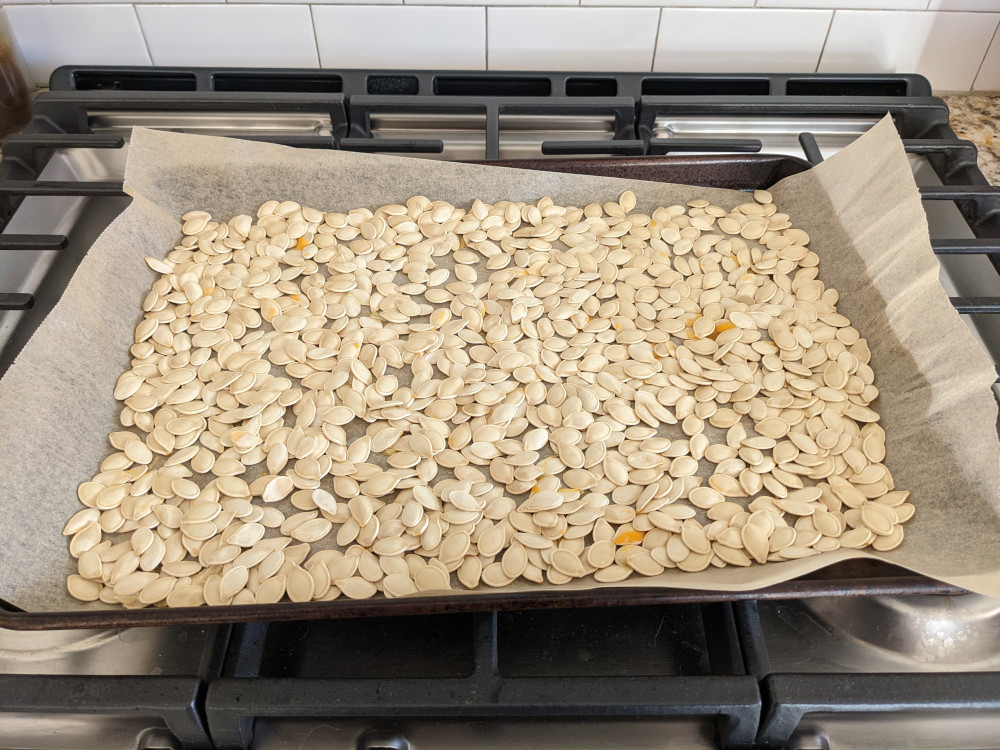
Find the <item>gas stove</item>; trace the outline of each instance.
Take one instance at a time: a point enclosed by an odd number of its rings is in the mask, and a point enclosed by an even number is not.
[[[0,748],[341,748],[413,750],[455,747],[801,748],[996,748],[1000,714],[1000,602],[966,593],[862,596],[472,613],[280,623],[31,632],[0,630]],[[30,129],[4,142],[0,181],[0,370],[9,363],[65,287],[78,259],[129,200],[120,189],[132,126],[265,140],[305,148],[332,148],[456,160],[536,160],[555,156],[633,158],[645,155],[769,152],[817,163],[851,142],[890,111],[905,144],[927,213],[933,246],[941,261],[941,280],[959,311],[994,359],[1000,356],[1000,193],[977,172],[975,147],[950,131],[947,108],[920,76],[559,74],[65,67],[53,73],[50,91],[39,95]]]

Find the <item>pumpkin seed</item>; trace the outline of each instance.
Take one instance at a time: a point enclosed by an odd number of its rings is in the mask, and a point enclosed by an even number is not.
[[[164,259],[145,259],[159,276],[142,302],[143,318],[134,330],[131,365],[114,384],[123,428],[108,435],[113,451],[77,492],[82,506],[63,528],[79,572],[66,580],[73,597],[141,606],[299,601],[408,595],[451,588],[451,571],[465,588],[506,586],[519,578],[558,585],[593,574],[598,583],[617,583],[630,575],[794,559],[841,548],[893,550],[915,509],[886,468],[886,435],[879,425],[868,348],[817,276],[807,233],[790,226],[768,191],[756,190],[752,200],[728,210],[701,198],[641,215],[633,192],[583,207],[475,201],[466,208],[421,198],[376,209],[327,213],[287,200],[220,224],[198,209],[182,216],[183,241]],[[208,261],[204,241],[227,249]]]

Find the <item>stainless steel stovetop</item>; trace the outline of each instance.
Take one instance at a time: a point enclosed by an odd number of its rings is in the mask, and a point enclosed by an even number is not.
[[[452,615],[406,623],[388,621],[103,630],[0,633],[0,748],[168,748],[197,747],[423,749],[457,747],[679,747],[748,746],[756,733],[708,705],[658,713],[639,701],[631,709],[606,692],[607,703],[623,710],[602,718],[600,692],[578,698],[590,711],[547,711],[545,690],[534,705],[518,705],[487,718],[433,710],[433,702],[345,715],[362,686],[377,683],[367,695],[376,704],[397,678],[417,693],[423,684],[490,672],[501,707],[505,678],[545,677],[553,692],[616,677],[611,686],[646,680],[658,705],[717,684],[758,695],[759,746],[798,748],[988,748],[1000,744],[1000,706],[975,701],[977,680],[1000,676],[1000,602],[971,594],[952,597],[865,597],[746,603],[714,609],[689,605],[608,611],[510,613],[488,616]],[[876,123],[877,116],[691,113],[681,106],[680,113],[657,113],[646,135],[660,143],[673,139],[758,140],[764,152],[827,158]],[[126,136],[133,125],[200,133],[277,139],[334,136],[338,124],[316,112],[274,114],[136,109],[124,105],[90,114],[86,126],[92,132]],[[428,158],[480,159],[487,155],[487,114],[393,111],[388,106],[369,117],[370,137],[391,142],[439,139],[443,147]],[[594,144],[620,139],[619,125],[611,114],[499,114],[499,157],[536,158],[554,142],[590,142],[589,154],[604,155]],[[3,233],[66,235],[87,247],[128,202],[127,197],[29,196],[23,199]],[[128,149],[56,149],[37,179],[59,181],[121,181]],[[1000,297],[1000,276],[985,254],[941,256],[941,282],[952,297]],[[3,292],[35,292],[59,251],[0,254]],[[953,202],[926,202],[931,238],[973,239],[976,235]],[[1000,357],[1000,320],[994,315],[965,315],[965,320],[994,358]],[[789,713],[786,704],[825,685],[840,685],[845,706],[857,690],[858,710],[839,710],[835,699],[807,701]],[[148,701],[159,684],[192,696],[171,714]],[[942,181],[927,155],[909,155],[917,184],[940,187]],[[259,706],[256,722],[237,715],[240,702],[268,701],[263,685],[283,708],[271,714]],[[20,311],[0,311],[0,349],[20,320]],[[332,693],[315,683],[316,705],[298,715],[285,704],[310,705],[311,681],[338,678]],[[817,149],[804,151],[798,135],[812,132]],[[947,701],[949,691],[972,690],[969,700]],[[57,700],[60,690],[78,691],[79,702]],[[934,709],[922,699],[938,691],[941,705]],[[456,692],[453,708],[477,698]],[[37,702],[12,693],[37,688]],[[34,683],[14,675],[36,675]]]

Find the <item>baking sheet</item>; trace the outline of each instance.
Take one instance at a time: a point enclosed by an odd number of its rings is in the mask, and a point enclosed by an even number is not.
[[[548,194],[565,206],[612,200],[628,188],[637,195],[639,212],[701,196],[728,208],[746,201],[745,192],[339,152],[321,152],[243,141],[137,129],[133,131],[125,184],[134,201],[96,242],[58,303],[0,382],[0,562],[0,598],[33,613],[106,607],[74,601],[65,591],[65,576],[77,570],[60,529],[78,507],[76,485],[90,478],[108,452],[107,433],[116,428],[113,384],[129,362],[128,346],[140,314],[140,302],[155,277],[142,258],[165,255],[180,236],[179,215],[200,208],[223,220],[273,199],[298,201],[327,211],[400,202],[417,193],[467,206],[473,199],[534,201]],[[1000,597],[1000,447],[996,431],[997,406],[990,387],[995,378],[994,365],[955,312],[938,280],[938,264],[930,248],[924,212],[899,137],[888,117],[859,140],[811,171],[782,180],[772,190],[776,204],[812,236],[811,248],[821,257],[820,279],[842,292],[839,308],[868,340],[880,395],[875,405],[887,434],[887,460],[898,488],[909,489],[918,512],[906,525],[906,542],[889,553],[843,550],[789,562],[687,573],[671,569],[654,578],[636,578],[614,585],[744,591],[786,580],[844,559],[873,556],[976,592]],[[590,579],[557,588],[581,590],[598,586]],[[506,590],[540,590],[541,586],[524,583]]]

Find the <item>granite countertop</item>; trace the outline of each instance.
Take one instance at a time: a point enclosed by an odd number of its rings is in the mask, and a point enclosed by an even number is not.
[[[979,153],[978,162],[980,168],[992,185],[1000,185],[1000,95],[955,94],[942,96],[949,106],[951,127],[960,138],[968,139],[976,144]]]

